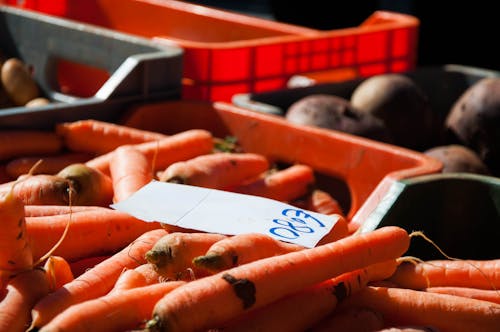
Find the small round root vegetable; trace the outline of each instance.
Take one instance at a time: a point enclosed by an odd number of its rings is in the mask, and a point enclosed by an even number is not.
[[[500,175],[500,131],[497,129],[500,128],[500,78],[483,78],[471,86],[460,96],[452,107],[445,121],[445,127],[452,140],[457,138],[460,143],[473,149],[491,170],[493,174]]]
[[[462,172],[487,175],[491,174],[488,168],[475,151],[462,145],[454,144],[450,145],[443,145],[434,147],[425,151],[424,154],[439,160],[443,163],[442,173]]]
[[[353,106],[362,112],[370,114],[378,118],[383,120],[393,140],[394,144],[414,149],[421,150],[433,145],[432,142],[435,137],[437,128],[435,116],[431,109],[428,98],[418,85],[409,77],[402,74],[394,73],[387,73],[373,76],[366,79],[359,84],[352,93],[350,100]]]
[[[36,82],[33,78],[28,66],[21,60],[17,58],[8,58],[1,67],[0,78],[6,92],[14,103],[19,106],[23,106],[32,100],[40,96],[40,91]]]
[[[71,197],[73,205],[85,205],[106,206],[112,203],[113,195],[113,186],[111,178],[98,170],[81,163],[76,163],[66,167],[56,174],[57,176],[70,181],[74,195]]]
[[[307,125],[336,130],[380,141],[390,142],[387,129],[381,120],[370,114],[361,112],[348,100],[338,96],[323,94],[312,94],[298,100],[291,105],[286,112],[285,117],[288,121],[296,124]]]

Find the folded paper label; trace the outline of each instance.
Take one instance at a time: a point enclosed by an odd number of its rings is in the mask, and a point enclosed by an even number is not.
[[[333,227],[340,217],[336,215],[326,215],[302,209],[274,200],[255,196],[180,184],[167,183],[158,181],[152,181],[125,200],[111,205],[115,209],[129,214],[146,222],[158,222],[200,231],[233,235],[244,233],[261,233],[269,235],[276,239],[305,246],[310,248],[315,246]]]

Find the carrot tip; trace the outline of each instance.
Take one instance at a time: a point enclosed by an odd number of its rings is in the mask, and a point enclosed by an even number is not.
[[[213,254],[209,255],[205,255],[196,257],[193,260],[193,264],[198,267],[204,268],[208,270],[221,270],[229,267],[225,262],[225,261],[221,255]]]

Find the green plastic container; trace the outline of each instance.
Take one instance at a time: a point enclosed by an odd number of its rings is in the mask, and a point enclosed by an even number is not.
[[[421,231],[449,256],[461,259],[494,259],[500,257],[500,178],[468,173],[444,173],[438,174],[426,175],[395,181],[370,214],[367,215],[360,227],[359,232],[368,232],[384,226],[395,225],[403,227],[408,231]],[[410,251],[406,254],[425,259],[439,259],[446,258],[432,244],[420,237],[416,237],[411,240]]]

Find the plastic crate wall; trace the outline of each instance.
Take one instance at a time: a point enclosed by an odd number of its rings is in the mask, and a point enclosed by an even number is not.
[[[127,0],[118,1],[108,0],[79,1],[63,0],[25,0],[22,4],[23,8],[39,11],[152,38],[159,43],[176,44],[185,49],[182,97],[189,100],[230,101],[235,93],[251,93],[268,91],[285,87],[291,76],[303,73],[338,70],[345,76],[346,68],[350,74],[347,78],[365,77],[386,72],[400,72],[415,69],[419,20],[411,15],[377,10],[358,27],[325,31],[313,30],[263,19],[255,18],[177,1]],[[174,31],[167,23],[176,15],[184,15],[185,20],[177,22],[179,28]],[[7,0],[3,2],[18,5],[19,1]],[[222,36],[218,39],[216,33]]]

